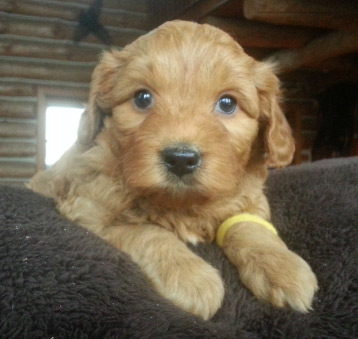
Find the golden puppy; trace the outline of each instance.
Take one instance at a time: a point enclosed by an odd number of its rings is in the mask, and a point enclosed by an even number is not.
[[[270,215],[269,206],[263,192],[263,186],[267,173],[267,165],[281,167],[291,163],[294,145],[289,127],[278,105],[279,83],[268,64],[258,62],[245,54],[240,46],[227,34],[211,26],[179,21],[173,21],[163,25],[119,51],[106,52],[94,71],[88,109],[81,124],[78,143],[51,169],[35,176],[30,185],[33,190],[54,198],[61,213],[130,255],[145,273],[158,292],[183,309],[208,319],[216,312],[222,303],[224,287],[218,271],[190,250],[185,243],[210,242],[215,239],[220,225],[230,217],[237,215],[220,228],[220,244],[229,260],[237,267],[242,281],[256,297],[279,307],[288,305],[299,311],[308,311],[317,285],[315,276],[306,262],[288,249],[268,222]]]

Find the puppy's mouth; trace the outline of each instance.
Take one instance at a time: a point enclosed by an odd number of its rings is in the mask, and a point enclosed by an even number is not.
[[[166,147],[162,150],[160,155],[162,164],[167,174],[169,181],[178,185],[190,186],[194,184],[195,179],[194,179],[196,172],[200,169],[202,162],[202,156],[199,150],[195,147],[191,145],[185,144],[179,143],[181,144],[176,144]]]

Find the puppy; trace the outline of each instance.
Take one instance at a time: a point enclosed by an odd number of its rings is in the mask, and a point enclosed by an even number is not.
[[[215,314],[223,301],[224,287],[218,271],[190,250],[185,243],[212,242],[216,237],[226,256],[238,269],[242,282],[258,298],[279,307],[289,306],[301,312],[309,311],[317,283],[315,276],[306,262],[288,249],[271,224],[269,206],[263,192],[268,166],[283,167],[292,161],[294,144],[288,124],[278,105],[279,83],[269,64],[255,61],[227,34],[212,26],[180,21],[166,23],[119,51],[105,52],[93,74],[88,109],[82,120],[77,143],[50,169],[35,176],[30,185],[33,190],[54,198],[61,213],[128,254],[139,265],[158,292],[184,310],[208,319]]]

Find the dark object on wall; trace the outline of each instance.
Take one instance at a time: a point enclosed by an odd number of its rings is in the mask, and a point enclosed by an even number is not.
[[[112,41],[110,36],[104,25],[99,22],[99,17],[101,12],[102,4],[102,0],[95,0],[93,3],[86,11],[82,10],[78,17],[78,25],[75,30],[73,37],[74,42],[79,42],[85,38],[88,34],[93,34],[102,42],[107,45],[112,45]]]
[[[321,124],[312,149],[312,160],[317,160],[325,158],[345,157],[354,155],[358,155],[356,147],[358,128],[358,85],[350,84],[342,84],[330,88],[321,95],[318,99],[321,116]]]
[[[352,339],[358,337],[358,189],[358,158],[319,161],[313,164],[295,166],[279,171],[273,171],[269,177],[267,193],[272,208],[273,220],[282,238],[289,247],[309,262],[318,278],[320,289],[317,293],[311,313],[301,314],[288,310],[279,310],[258,302],[241,284],[236,270],[215,245],[202,244],[192,249],[219,269],[225,282],[226,293],[223,305],[214,318],[207,322],[178,309],[156,294],[135,264],[126,256],[92,234],[68,221],[58,214],[52,201],[24,189],[0,187],[0,338],[7,338],[174,338],[226,338]]]

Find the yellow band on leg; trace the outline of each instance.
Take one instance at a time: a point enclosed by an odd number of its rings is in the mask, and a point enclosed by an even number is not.
[[[253,222],[261,225],[273,232],[273,233],[277,235],[278,234],[276,229],[273,225],[262,218],[252,214],[244,213],[242,214],[236,215],[224,221],[220,226],[217,232],[216,239],[217,244],[221,247],[222,247],[224,239],[229,229],[234,225],[241,222]]]

